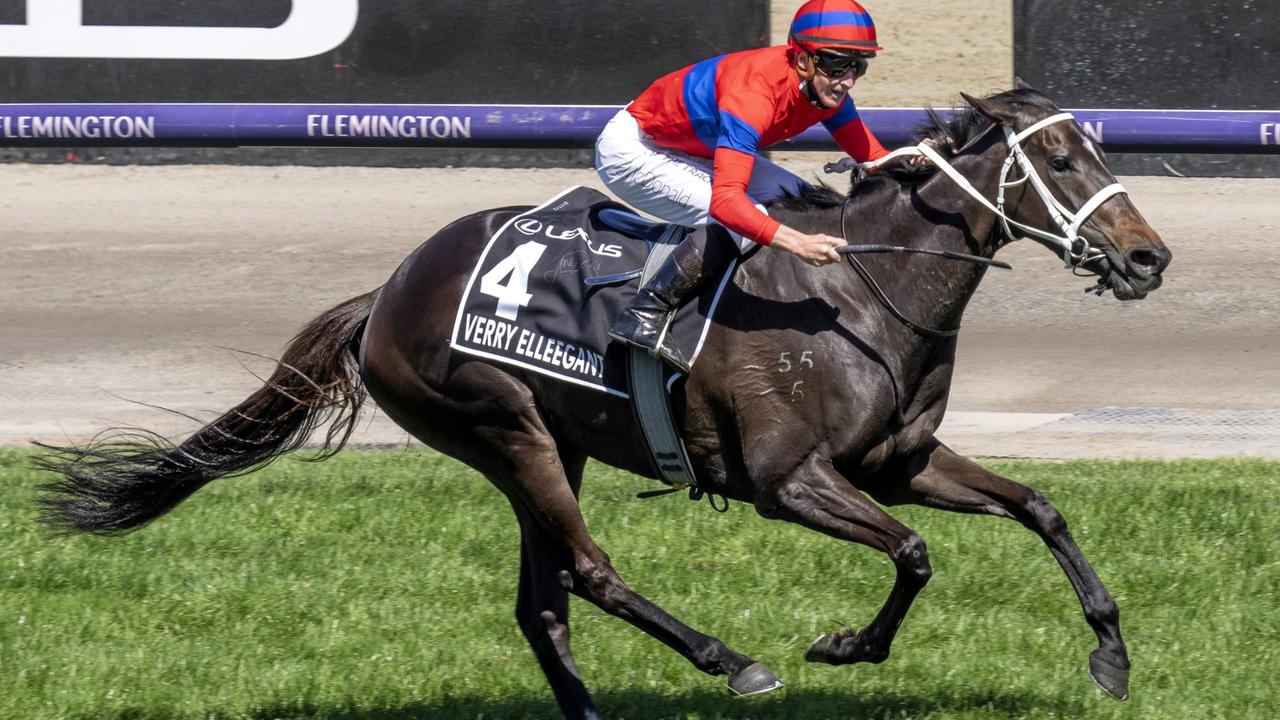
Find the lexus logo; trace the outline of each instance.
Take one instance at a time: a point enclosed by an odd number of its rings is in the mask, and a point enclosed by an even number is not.
[[[515,223],[515,228],[520,232],[529,236],[537,235],[543,229],[543,224],[539,220],[532,218],[526,218]]]

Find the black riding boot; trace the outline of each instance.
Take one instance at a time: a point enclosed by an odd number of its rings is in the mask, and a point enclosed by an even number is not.
[[[682,240],[648,283],[640,289],[635,297],[615,320],[609,331],[609,336],[623,343],[656,354],[677,370],[688,375],[690,371],[689,362],[678,347],[663,342],[667,328],[679,306],[698,289],[707,278],[723,270],[728,264],[720,262],[704,263],[704,249],[710,241],[706,228],[699,228]],[[712,233],[729,236],[717,227]],[[727,254],[717,247],[720,252],[710,253],[716,256]]]

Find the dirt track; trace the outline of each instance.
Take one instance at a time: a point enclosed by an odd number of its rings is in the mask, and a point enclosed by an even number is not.
[[[83,437],[107,423],[143,422],[173,431],[183,423],[113,396],[190,411],[222,411],[258,384],[239,362],[261,372],[267,364],[226,348],[273,356],[304,321],[339,301],[382,283],[409,250],[453,218],[485,207],[538,202],[570,184],[600,185],[590,170],[538,170],[174,167],[0,166],[5,234],[0,254],[0,444]],[[1145,446],[1117,443],[1124,423],[1092,428],[1071,448],[1051,442],[1071,433],[1027,434],[1032,426],[1048,427],[1066,414],[1108,407],[1238,411],[1266,426],[1280,411],[1280,181],[1123,178],[1133,198],[1176,254],[1165,285],[1144,302],[1124,303],[1083,294],[1087,281],[1071,277],[1046,250],[1024,243],[1001,254],[1017,271],[991,274],[967,315],[953,400],[952,443],[972,453],[1052,456],[1201,454],[1184,435],[1147,435]],[[985,91],[1009,82],[1008,18],[973,0],[897,2],[877,13],[882,35],[902,40],[858,92],[863,105],[946,104],[956,90]],[[1223,454],[1280,454],[1270,424],[1249,445],[1215,445]],[[811,177],[822,156],[792,154],[782,162]],[[402,435],[375,422],[364,440],[394,441]]]
[[[484,207],[539,200],[572,183],[596,184],[590,171],[333,169],[200,167],[132,168],[14,166],[0,168],[8,226],[0,266],[0,441],[80,436],[107,421],[157,419],[155,412],[130,405],[106,393],[184,409],[225,410],[256,384],[227,347],[273,356],[304,321],[342,299],[380,284],[412,247],[454,217]],[[1176,253],[1164,287],[1142,302],[1124,303],[1083,294],[1086,281],[1071,277],[1047,251],[1028,243],[1004,251],[1015,272],[990,274],[967,316],[952,410],[1045,413],[1066,413],[1109,406],[1271,411],[1280,408],[1280,264],[1279,182],[1125,178],[1134,198]],[[263,363],[247,356],[246,365],[262,370]]]

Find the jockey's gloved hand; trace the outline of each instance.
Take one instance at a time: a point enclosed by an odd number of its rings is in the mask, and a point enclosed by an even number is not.
[[[923,155],[910,155],[903,158],[904,164],[910,167],[921,167],[933,161]],[[942,143],[933,138],[926,138],[920,143],[936,150]],[[951,153],[953,156],[957,154],[953,144],[952,138],[945,138],[945,143],[952,146]]]
[[[808,264],[819,267],[839,262],[842,257],[835,251],[847,244],[843,239],[822,233],[812,234],[805,234],[784,225],[777,229],[771,243],[771,247],[783,250],[795,255]]]

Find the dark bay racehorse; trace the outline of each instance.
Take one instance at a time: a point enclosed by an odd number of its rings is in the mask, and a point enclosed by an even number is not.
[[[64,474],[44,500],[46,519],[73,531],[121,533],[150,522],[215,478],[252,470],[301,445],[316,428],[328,427],[327,447],[336,451],[350,434],[365,391],[413,437],[478,469],[507,495],[522,531],[517,618],[567,718],[597,715],[572,659],[567,595],[574,593],[667,644],[709,675],[726,675],[734,692],[751,695],[781,685],[765,666],[688,627],[626,586],[588,532],[577,502],[587,456],[643,476],[655,477],[627,400],[449,350],[456,306],[487,237],[523,208],[503,208],[461,218],[414,251],[383,287],[339,305],[313,321],[293,340],[266,386],[175,448],[160,442],[108,441],[48,457],[45,466]],[[1116,606],[1071,536],[1060,513],[1040,494],[957,455],[933,437],[946,407],[956,347],[955,336],[928,331],[956,328],[985,268],[922,255],[880,255],[864,261],[885,298],[847,268],[811,268],[790,255],[766,250],[742,266],[731,283],[693,372],[671,397],[700,484],[710,492],[751,504],[766,518],[782,519],[885,552],[896,565],[896,580],[879,614],[861,630],[839,629],[814,641],[805,659],[832,664],[884,661],[910,604],[932,575],[925,542],[881,508],[904,503],[1015,519],[1040,536],[1065,572],[1100,643],[1089,658],[1090,675],[1113,697],[1127,697],[1129,662]],[[1077,224],[1081,239],[1098,252],[1068,252],[1068,259],[1122,299],[1139,298],[1158,286],[1171,254],[1123,193],[1096,200],[1114,181],[1098,148],[1045,97],[1023,87],[978,101],[928,131],[956,171],[988,200],[1005,193],[1003,210],[1017,227],[1054,228],[1054,210],[1025,177],[1030,168],[1064,209],[1094,206]],[[850,198],[819,188],[772,205],[770,213],[792,227],[871,242],[991,256],[1007,239],[995,213],[937,170],[888,169],[856,184]],[[1027,161],[1002,183],[1002,166],[1017,144]]]

